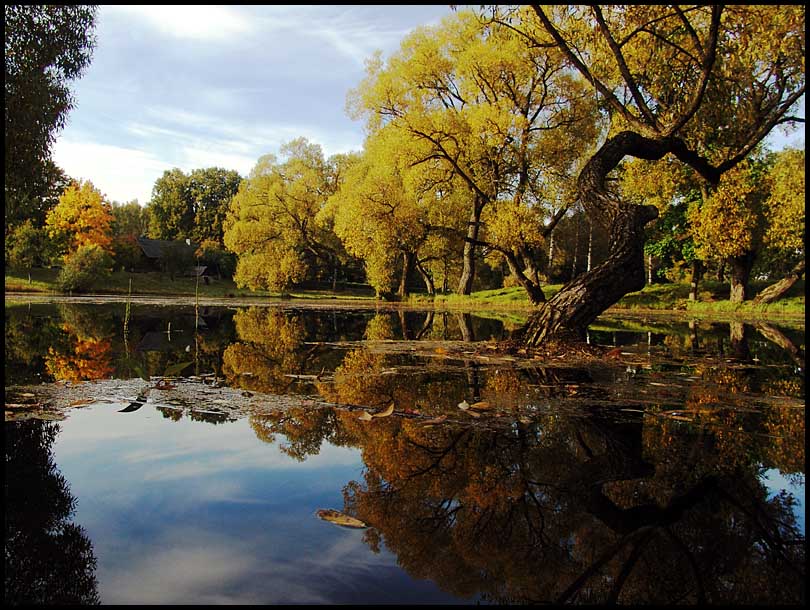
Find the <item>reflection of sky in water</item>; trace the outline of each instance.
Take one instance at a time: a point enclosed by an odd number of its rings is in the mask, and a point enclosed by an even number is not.
[[[783,490],[792,495],[797,500],[794,509],[797,524],[802,535],[805,535],[805,481],[804,476],[797,480],[793,481],[783,475],[776,469],[767,469],[761,477],[762,482],[768,488],[770,498]]]
[[[318,508],[343,508],[342,487],[349,481],[363,479],[360,452],[324,443],[319,454],[299,463],[278,450],[285,439],[279,435],[273,446],[258,440],[245,419],[217,426],[184,418],[174,423],[149,406],[132,413],[117,413],[123,404],[77,410],[60,426],[62,430],[53,446],[55,460],[78,502],[74,521],[86,529],[98,561],[97,575],[102,604],[181,603],[203,604],[424,602],[447,603],[458,601],[428,581],[415,581],[397,567],[396,558],[382,546],[380,554],[373,554],[362,540],[363,531],[340,528],[315,517]]]

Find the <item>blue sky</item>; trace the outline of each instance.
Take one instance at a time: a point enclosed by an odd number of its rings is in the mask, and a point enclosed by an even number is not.
[[[87,73],[72,85],[77,104],[53,148],[54,161],[73,178],[90,180],[110,199],[123,202],[137,198],[142,205],[149,201],[154,183],[166,170],[178,167],[184,171],[215,166],[236,170],[245,177],[262,154],[277,153],[281,144],[301,136],[321,145],[326,155],[361,149],[364,136],[362,123],[349,119],[345,112],[346,93],[364,78],[364,61],[379,49],[388,57],[415,26],[437,23],[452,11],[448,5],[322,6],[111,6],[100,6],[97,22],[97,47]],[[804,146],[803,129],[787,137],[774,135],[774,146]]]
[[[301,136],[321,145],[326,155],[361,149],[364,136],[362,123],[350,119],[345,112],[346,93],[364,78],[364,61],[379,49],[387,56],[397,49],[404,35],[419,25],[436,23],[451,11],[449,5],[359,6],[109,6],[99,8],[96,27],[97,45],[90,68],[73,86],[77,104],[53,148],[54,161],[73,178],[90,180],[112,200],[148,202],[155,180],[173,166],[188,172],[197,168],[217,166],[247,174],[262,154],[277,153],[281,144]]]

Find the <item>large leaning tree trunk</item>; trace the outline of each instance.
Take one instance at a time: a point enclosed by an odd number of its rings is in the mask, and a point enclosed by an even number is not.
[[[550,340],[577,340],[583,338],[587,328],[598,316],[628,293],[639,290],[645,285],[644,252],[644,227],[659,215],[654,206],[631,204],[620,200],[605,189],[605,179],[626,155],[653,160],[657,160],[683,146],[679,141],[667,138],[657,139],[646,138],[633,132],[625,131],[611,138],[594,155],[582,170],[578,179],[578,194],[590,219],[597,222],[607,229],[609,236],[609,255],[604,262],[569,282],[556,294],[541,304],[532,314],[523,332],[523,342],[529,346],[537,346]]]
[[[753,304],[765,304],[773,302],[782,297],[801,277],[805,271],[805,261],[803,258],[791,271],[787,276],[774,284],[762,290],[753,300]]]

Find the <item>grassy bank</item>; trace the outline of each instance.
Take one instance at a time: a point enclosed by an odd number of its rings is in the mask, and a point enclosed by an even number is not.
[[[127,295],[129,288],[129,280],[132,279],[132,295],[169,296],[195,296],[196,278],[187,277],[171,280],[168,275],[156,272],[139,273],[113,272],[110,277],[94,285],[89,292],[108,295]],[[7,270],[5,277],[5,292],[15,292],[61,294],[56,287],[57,269],[34,269],[31,273],[31,283],[26,273]],[[256,291],[237,287],[232,280],[213,280],[207,285],[201,280],[198,285],[200,298],[244,298],[249,297],[278,298],[282,295],[278,292]],[[330,298],[373,299],[373,293],[370,289],[353,286],[337,292],[318,290],[293,290],[289,296],[300,298]]]
[[[721,317],[729,316],[762,317],[780,316],[803,317],[805,310],[805,282],[801,279],[780,301],[767,305],[755,305],[750,302],[739,304],[728,302],[729,286],[725,283],[707,281],[701,284],[698,301],[689,301],[689,286],[685,284],[657,284],[646,286],[640,291],[626,295],[611,310],[628,311],[667,311],[684,312],[694,316]],[[433,303],[436,308],[461,309],[499,309],[529,311],[531,307],[524,290],[517,287],[476,292],[469,296],[455,295],[438,295],[432,299],[424,295],[415,295],[410,300],[413,304],[426,305]],[[547,299],[560,291],[561,285],[548,285],[543,287]],[[752,294],[756,293],[769,284],[762,282],[751,282]]]
[[[728,302],[729,284],[709,281],[701,284],[698,302],[688,301],[689,286],[685,284],[655,284],[627,295],[610,310],[615,311],[637,312],[650,311],[669,311],[682,312],[699,317],[804,317],[805,281],[798,281],[783,299],[769,305],[754,305],[750,302],[735,304]],[[422,294],[411,295],[408,305],[437,309],[508,311],[523,315],[532,309],[525,292],[521,287],[510,287],[476,292],[468,296],[451,294],[432,297]],[[195,296],[195,278],[178,278],[172,281],[165,274],[117,272],[91,291],[97,294],[126,295],[131,277],[133,295],[168,296]],[[56,288],[57,269],[33,269],[30,284],[26,273],[6,271],[5,290],[9,292],[21,292],[59,294]],[[280,293],[240,289],[230,280],[214,280],[209,285],[199,282],[199,294],[200,298],[280,298]],[[292,290],[289,296],[296,298],[321,299],[360,299],[374,301],[373,291],[367,286],[354,285],[335,292],[328,290]],[[562,285],[546,285],[544,290],[547,297],[554,295]],[[761,282],[752,282],[752,295],[768,285]]]

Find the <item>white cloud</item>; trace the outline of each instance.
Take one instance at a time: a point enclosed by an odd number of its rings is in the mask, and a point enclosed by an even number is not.
[[[246,18],[227,6],[196,5],[192,7],[187,5],[112,5],[104,7],[105,11],[122,13],[144,21],[165,35],[187,39],[228,41],[234,37],[246,34],[252,30],[251,22]]]
[[[56,164],[60,167],[72,178],[90,181],[110,199],[123,202],[136,198],[143,206],[151,197],[151,188],[155,181],[168,167],[166,163],[143,151],[138,149],[101,144],[89,141],[61,138],[54,144],[53,157]]]

